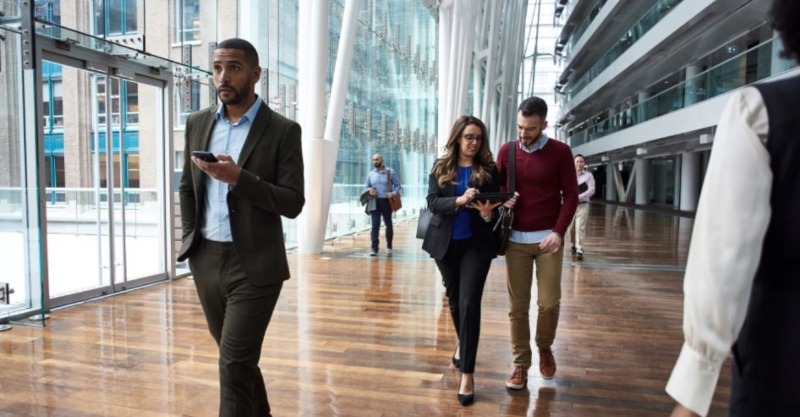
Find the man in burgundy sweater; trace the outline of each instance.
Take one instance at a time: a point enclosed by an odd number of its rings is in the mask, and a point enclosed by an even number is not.
[[[520,103],[517,120],[519,140],[503,144],[497,154],[497,162],[500,184],[509,184],[509,146],[515,146],[515,180],[518,197],[509,200],[509,206],[513,206],[515,215],[506,253],[507,279],[510,307],[511,342],[514,359],[514,371],[505,384],[510,389],[523,389],[527,384],[527,373],[532,361],[529,318],[533,269],[535,263],[538,294],[538,315],[535,339],[539,354],[539,368],[543,378],[551,379],[557,370],[551,347],[555,337],[559,314],[563,249],[563,238],[577,208],[578,198],[577,182],[572,153],[568,145],[550,138],[543,132],[547,125],[547,104],[540,97],[531,97]]]

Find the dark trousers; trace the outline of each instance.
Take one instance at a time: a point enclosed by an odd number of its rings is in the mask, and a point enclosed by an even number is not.
[[[372,227],[371,234],[372,251],[377,252],[379,248],[379,236],[381,217],[382,217],[386,228],[385,232],[388,250],[392,248],[393,233],[392,214],[391,208],[387,198],[378,198],[376,201],[376,210],[371,212]]]
[[[471,238],[451,241],[444,259],[435,261],[442,275],[449,303],[450,312],[459,342],[460,370],[465,373],[474,373],[476,357],[480,333],[481,305],[483,290],[491,263],[491,259],[483,259],[478,253]]]
[[[282,288],[282,283],[268,286],[254,286],[246,277],[233,244],[204,240],[198,250],[189,260],[189,264],[209,329],[219,348],[220,400],[219,417],[266,417],[271,415],[264,381],[258,364],[265,333]]]

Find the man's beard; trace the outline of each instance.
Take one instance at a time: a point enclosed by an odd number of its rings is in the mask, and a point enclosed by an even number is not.
[[[227,105],[236,105],[241,103],[248,94],[247,88],[246,87],[240,90],[233,87],[229,85],[222,86],[229,89],[229,95],[227,99],[223,99],[222,95],[218,91],[218,96],[221,102]]]

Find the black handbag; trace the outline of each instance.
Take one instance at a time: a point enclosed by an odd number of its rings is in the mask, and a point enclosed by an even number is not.
[[[513,210],[505,207],[500,207],[499,212],[499,216],[497,222],[495,223],[494,230],[496,241],[496,251],[497,255],[505,255],[508,243],[508,241],[514,216]]]
[[[495,234],[496,244],[496,251],[497,255],[505,255],[511,230],[511,227],[514,217],[513,209],[507,208],[502,206],[498,209],[499,215],[493,229]],[[512,142],[508,147],[509,159],[508,179],[507,188],[511,193],[515,193],[515,154],[516,142]]]
[[[420,210],[417,227],[416,237],[419,239],[424,239],[433,213],[427,208]]]

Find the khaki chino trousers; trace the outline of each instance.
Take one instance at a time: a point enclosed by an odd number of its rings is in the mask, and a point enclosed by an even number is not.
[[[536,273],[538,314],[536,328],[535,342],[538,348],[548,348],[553,344],[558,323],[561,293],[561,281],[563,250],[563,244],[556,253],[542,253],[538,244],[525,244],[509,242],[506,253],[507,281],[510,308],[509,312],[512,350],[515,364],[522,364],[529,368],[532,360],[532,352],[530,342],[530,328],[529,313],[533,281],[534,265]]]

